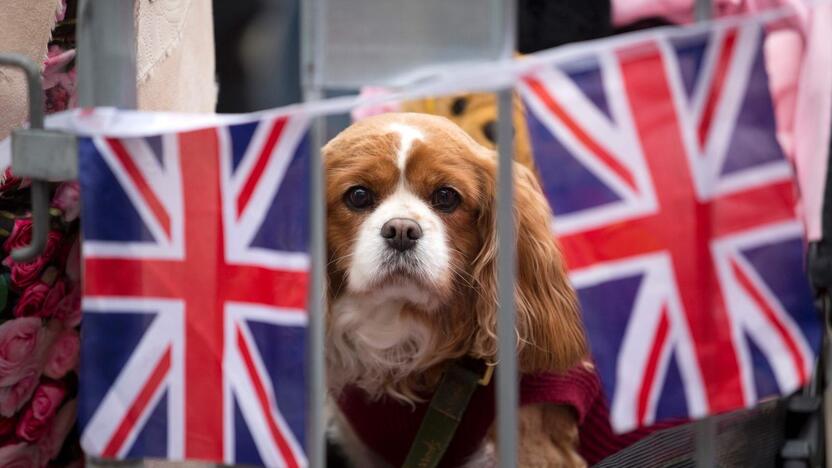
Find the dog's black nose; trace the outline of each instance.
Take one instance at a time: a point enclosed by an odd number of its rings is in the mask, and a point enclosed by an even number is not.
[[[394,218],[387,221],[381,228],[381,236],[386,239],[388,244],[395,249],[402,252],[412,248],[416,245],[417,240],[423,236],[421,228],[418,223],[414,220],[406,218]]]

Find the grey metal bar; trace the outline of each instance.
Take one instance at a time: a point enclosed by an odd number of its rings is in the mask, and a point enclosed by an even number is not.
[[[78,8],[77,44],[78,90],[79,105],[83,107],[115,107],[123,109],[135,109],[137,105],[136,72],[136,38],[134,22],[134,11],[135,5],[133,0],[80,0]],[[93,468],[135,468],[145,466],[145,460],[103,460],[87,456],[87,465]]]
[[[326,116],[318,116],[312,124],[310,143],[310,277],[308,303],[308,334],[307,343],[309,400],[306,450],[309,468],[323,468],[327,465],[326,452],[326,401],[327,395],[325,357],[324,353],[326,300],[325,291],[325,268],[326,256],[325,233],[326,223],[324,198],[325,178],[320,151],[326,140]],[[323,54],[324,16],[324,2],[317,0],[302,0],[301,11],[301,54],[302,58],[301,77],[306,102],[324,98],[320,67],[324,66]]]
[[[694,14],[696,21],[704,21],[708,20],[712,17],[713,5],[712,0],[696,0]]]
[[[324,195],[325,177],[320,151],[326,139],[326,116],[315,117],[312,128],[310,152],[310,269],[307,355],[309,374],[308,380],[309,396],[307,446],[308,466],[312,468],[324,468],[326,464],[326,441],[325,437],[326,419],[326,379],[324,347],[325,343],[325,316],[326,312],[325,277],[326,254],[325,235],[326,224]],[[307,99],[320,98],[318,93],[307,93]]]
[[[16,262],[24,262],[33,260],[42,252],[46,244],[49,218],[48,211],[48,182],[33,179],[31,189],[32,216],[33,226],[32,239],[30,244],[24,247],[16,249],[10,253]],[[43,129],[44,123],[44,101],[39,67],[26,56],[19,54],[1,54],[0,59],[0,64],[19,68],[24,72],[27,84],[30,128],[36,130]],[[15,134],[13,133],[12,139],[15,140]]]
[[[694,455],[696,468],[711,468],[716,466],[716,459],[715,455],[716,449],[716,421],[714,417],[707,417],[695,423],[695,451]]]
[[[695,464],[696,468],[708,468],[716,466],[716,420],[712,417],[706,417],[695,423]],[[708,21],[712,16],[712,0],[696,0],[694,13],[696,21]]]
[[[498,91],[498,148],[499,166],[497,188],[498,283],[498,297],[499,303],[497,328],[498,348],[497,386],[496,390],[498,459],[500,468],[512,468],[517,466],[517,430],[518,376],[516,347],[514,291],[515,287],[516,257],[515,253],[516,241],[513,202],[514,183],[513,178],[513,92],[511,88]]]
[[[77,37],[78,49],[78,84],[79,104],[83,107],[107,106],[133,110],[137,105],[136,74],[136,51],[133,0],[81,0],[79,4]]]
[[[516,241],[513,199],[514,188],[513,171],[514,138],[513,117],[513,88],[498,90],[498,133],[497,227],[498,249],[497,275],[498,279],[498,302],[497,337],[498,341],[496,399],[498,467],[513,468],[517,467],[518,429],[519,379],[516,348],[515,305],[514,299],[516,264]],[[503,0],[503,38],[502,59],[509,60],[514,55],[516,47],[516,0]]]
[[[324,90],[322,69],[325,65],[324,52],[325,36],[327,32],[325,26],[326,4],[321,0],[301,0],[301,56],[302,60],[301,71],[301,80],[305,95],[304,99],[308,101],[313,96],[322,97]]]

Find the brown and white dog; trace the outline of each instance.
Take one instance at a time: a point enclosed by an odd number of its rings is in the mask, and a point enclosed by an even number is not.
[[[496,156],[445,118],[421,114],[384,114],[360,121],[339,134],[323,150],[327,178],[328,310],[327,357],[329,387],[335,399],[346,388],[361,391],[369,400],[392,399],[413,404],[431,396],[447,363],[466,355],[494,362],[496,354],[496,249],[495,210]],[[579,363],[588,353],[575,295],[568,281],[562,257],[550,230],[552,214],[533,172],[515,162],[515,211],[517,227],[517,269],[516,304],[519,363],[522,374],[562,371]],[[521,407],[520,466],[570,466],[583,464],[574,446],[577,433],[573,416],[551,404]],[[362,443],[362,438],[336,407],[333,422],[337,438],[356,468],[390,465]],[[487,438],[466,464],[481,467],[489,453]]]

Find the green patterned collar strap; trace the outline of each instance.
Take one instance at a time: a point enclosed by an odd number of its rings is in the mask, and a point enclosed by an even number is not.
[[[435,468],[440,462],[451,442],[464,415],[472,395],[479,385],[488,385],[495,367],[482,360],[467,357],[455,361],[444,373],[438,388],[432,398],[402,468]]]

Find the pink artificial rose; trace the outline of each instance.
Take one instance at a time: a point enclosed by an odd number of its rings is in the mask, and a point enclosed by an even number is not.
[[[51,261],[59,247],[61,246],[62,234],[57,231],[50,231],[47,237],[46,245],[41,255],[31,262],[21,263],[15,261],[9,256],[2,262],[11,269],[11,282],[17,289],[22,290],[34,283],[39,277],[45,265]]]
[[[51,313],[43,308],[44,301],[50,292],[50,286],[42,282],[38,282],[25,289],[15,306],[13,313],[15,317],[49,317],[43,313]]]
[[[59,453],[69,433],[72,429],[74,425],[77,413],[77,400],[72,400],[62,407],[55,417],[50,428],[37,444],[40,451],[40,456],[43,461],[48,461],[54,459]]]
[[[66,395],[66,387],[63,382],[51,380],[46,380],[36,389],[29,405],[24,411],[17,425],[16,434],[19,438],[31,442],[35,442],[41,438],[50,428],[51,423]]]
[[[66,281],[59,278],[51,287],[43,301],[41,310],[36,315],[42,317],[52,317],[56,312],[60,303],[66,295],[67,291]]]
[[[4,468],[35,468],[41,466],[40,455],[41,452],[38,447],[22,442],[14,445],[10,445],[0,448],[0,465]]]
[[[6,254],[10,253],[12,250],[29,245],[32,237],[32,223],[30,219],[16,219],[11,233],[4,243],[3,245],[3,249]]]
[[[28,442],[37,442],[46,432],[49,428],[47,422],[33,418],[31,411],[26,411],[21,418],[16,430],[17,437]]]
[[[0,416],[11,417],[20,410],[29,399],[37,386],[39,373],[33,366],[26,371],[21,379],[13,385],[0,388]]]
[[[22,290],[35,283],[40,276],[41,271],[47,262],[48,261],[41,256],[31,262],[25,263],[18,263],[11,260],[11,274],[10,276],[12,285]],[[10,259],[12,257],[6,257]]]
[[[73,329],[67,329],[59,335],[52,347],[50,355],[48,359],[43,373],[48,377],[55,379],[59,379],[65,376],[70,370],[74,369],[78,362],[80,353],[80,341],[79,334]]]
[[[34,418],[46,421],[50,421],[57,411],[64,399],[67,393],[67,385],[62,381],[59,380],[45,379],[37,388],[31,400],[30,409]]]
[[[75,68],[69,68],[77,52],[73,49],[65,49],[56,43],[48,48],[48,56],[44,63],[42,78],[42,82],[45,93],[46,113],[52,113],[68,109],[75,105],[76,85],[76,79]]]
[[[80,324],[82,315],[81,308],[81,298],[80,287],[75,286],[63,299],[59,304],[53,316],[55,318],[61,321],[66,327],[73,328]]]
[[[17,189],[22,179],[15,176],[12,171],[11,167],[7,167],[0,175],[0,192],[4,192],[9,190],[13,190]]]
[[[80,213],[80,187],[77,181],[63,183],[58,186],[51,202],[52,206],[58,209],[62,212],[62,217],[63,221],[68,223],[77,219]]]
[[[27,368],[32,366],[37,358],[39,347],[44,338],[43,328],[40,319],[30,317],[10,320],[0,325],[0,387],[10,386],[18,382]]]

